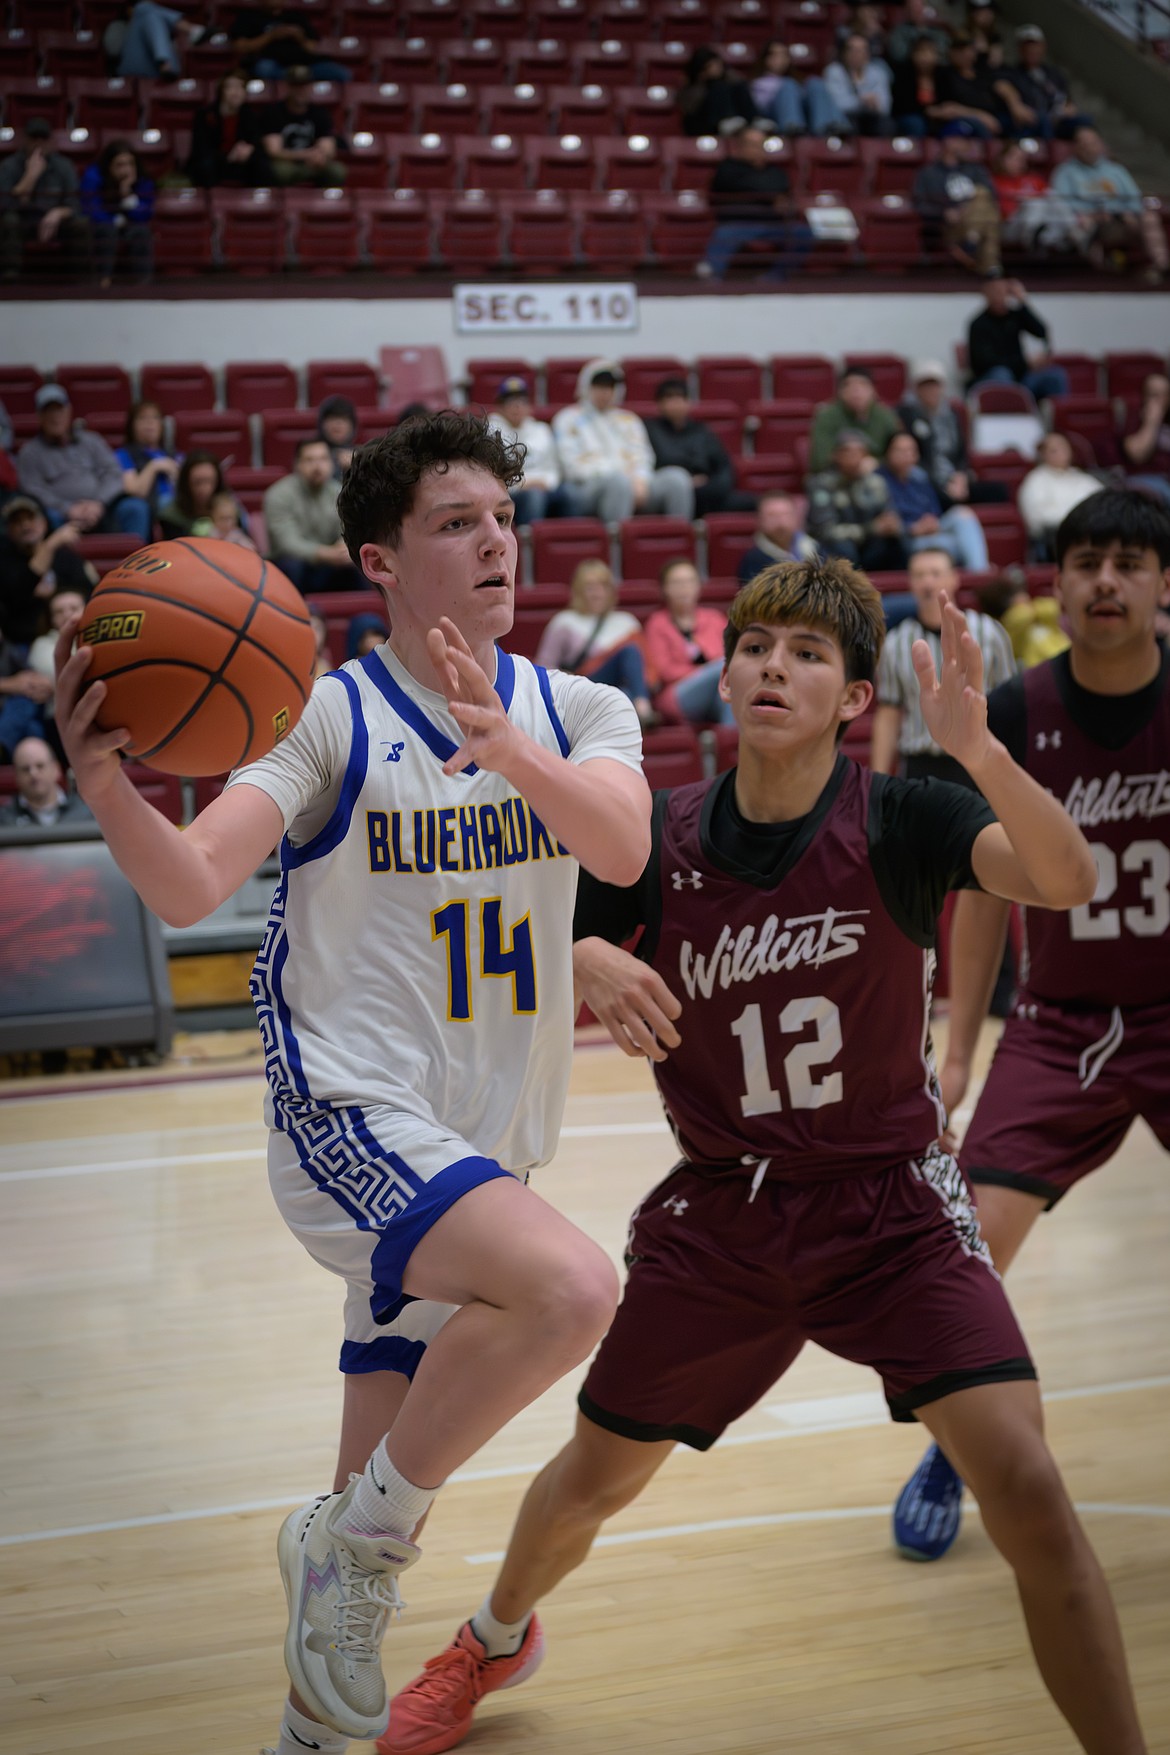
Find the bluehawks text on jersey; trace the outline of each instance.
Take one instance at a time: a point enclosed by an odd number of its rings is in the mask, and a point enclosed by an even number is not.
[[[371,874],[392,873],[403,875],[479,871],[569,856],[567,849],[553,840],[546,828],[522,797],[514,794],[497,803],[391,812],[366,810],[366,824]]]

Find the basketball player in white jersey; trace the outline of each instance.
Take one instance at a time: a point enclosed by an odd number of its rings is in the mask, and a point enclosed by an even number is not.
[[[356,453],[338,502],[348,550],[386,600],[392,632],[387,645],[319,681],[295,730],[271,755],[234,774],[226,790],[182,834],[143,801],[121,771],[118,750],[129,734],[94,729],[104,685],[84,687],[88,648],[71,654],[73,628],[58,643],[58,721],[77,781],[120,865],[149,907],[175,926],[198,921],[233,893],[279,842],[282,873],[251,983],[267,1058],[270,1180],[282,1215],[313,1256],[345,1281],[346,1400],[336,1489],[293,1514],[280,1529],[279,1557],[291,1614],[284,1652],[292,1681],[277,1755],[308,1748],[330,1755],[386,1729],[388,1706],[379,1650],[401,1572],[419,1556],[413,1540],[441,1483],[517,1412],[588,1355],[616,1308],[617,1277],[603,1253],[524,1184],[525,1173],[553,1155],[569,1072],[573,1021],[571,928],[578,862],[609,883],[634,883],[649,854],[649,802],[634,711],[617,691],[536,667],[495,647],[511,628],[517,552],[508,488],[520,479],[523,454],[482,422],[448,412],[411,421]]]

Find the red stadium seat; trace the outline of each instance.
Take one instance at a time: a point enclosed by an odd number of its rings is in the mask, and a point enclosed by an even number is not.
[[[386,194],[373,195],[364,193],[358,197],[365,220],[365,251],[370,265],[379,272],[399,276],[410,276],[433,261],[432,218],[426,200],[413,189],[403,187]]]
[[[700,781],[704,778],[702,752],[695,729],[689,725],[658,727],[646,733],[643,739],[643,770],[651,790],[667,789]]]
[[[762,369],[759,361],[749,356],[730,355],[701,355],[696,362],[699,397],[705,400],[728,400],[742,408],[749,402],[762,398]]]
[[[660,85],[618,87],[614,94],[621,128],[625,135],[646,135],[652,138],[662,138],[676,135],[678,126],[678,111],[673,94],[668,87]]]
[[[535,583],[539,586],[570,582],[577,565],[585,559],[601,559],[608,564],[610,560],[609,537],[603,522],[592,518],[568,519],[539,520],[531,525],[533,570]]]
[[[997,453],[970,453],[970,467],[978,480],[986,482],[997,482],[1005,485],[1014,500],[1020,484],[1032,466],[1031,462],[1015,451]]]
[[[707,573],[712,576],[737,576],[740,559],[751,546],[756,526],[755,514],[751,512],[709,513],[704,520],[707,550]]]
[[[212,100],[212,83],[208,80],[186,77],[168,84],[155,81],[148,84],[148,98],[143,124],[170,130],[180,127],[190,128],[195,113]]]
[[[1021,516],[1012,504],[981,504],[974,507],[985,535],[991,566],[998,568],[1025,564],[1028,557],[1027,533]]]
[[[60,78],[47,75],[29,76],[6,79],[3,100],[3,120],[19,138],[27,121],[33,117],[44,117],[54,129],[64,128],[68,123],[69,101],[65,84]]]
[[[739,453],[741,447],[743,420],[742,404],[731,399],[706,399],[700,398],[691,404],[691,414],[693,418],[704,423],[720,440],[731,454]]]
[[[922,253],[921,219],[908,196],[896,193],[888,193],[858,205],[858,217],[860,226],[859,247],[867,269],[879,273],[903,274],[918,261]]]
[[[863,188],[872,196],[909,193],[917,174],[927,159],[927,147],[924,141],[903,136],[892,138],[865,137],[858,143],[864,170]]]
[[[587,0],[529,0],[528,13],[533,36],[537,38],[564,37],[575,43],[588,36],[591,26],[591,16]]]
[[[538,88],[544,88],[552,84],[568,82],[571,66],[571,47],[569,42],[551,33],[540,40],[517,44],[511,51],[509,66],[510,78],[517,84],[536,84]]]
[[[412,124],[413,98],[405,87],[392,80],[378,84],[365,82],[351,84],[347,90],[349,126],[352,131],[370,131],[379,136],[398,133],[409,133]]]
[[[396,411],[412,402],[421,401],[434,410],[450,406],[450,389],[446,363],[441,348],[433,346],[383,346],[379,353],[379,366],[387,388],[386,404],[391,410]]]
[[[745,426],[753,435],[755,452],[795,456],[795,442],[808,436],[812,417],[809,406],[804,400],[762,400],[747,405]]]
[[[329,188],[296,191],[296,200],[290,200],[292,219],[292,250],[300,269],[315,274],[343,273],[358,266],[361,222],[353,200],[341,188]]]
[[[211,206],[218,223],[219,247],[224,264],[233,272],[245,275],[268,275],[277,273],[284,267],[287,253],[287,215],[283,191],[264,188],[241,190],[216,188],[211,191]]]
[[[69,89],[73,104],[73,124],[94,130],[113,129],[131,132],[139,127],[140,105],[137,81],[119,77],[105,78],[70,78]]]
[[[434,132],[446,134],[475,133],[478,125],[479,109],[479,97],[473,90],[464,84],[452,84],[448,86],[420,85],[414,88],[415,110],[414,128],[421,135]]]
[[[1115,418],[1112,402],[1103,396],[1071,394],[1052,398],[1053,429],[1069,436],[1079,435],[1087,441],[1096,457],[1095,467],[1110,468],[1119,463]]]
[[[1107,351],[1104,356],[1107,395],[1112,398],[1139,398],[1145,378],[1154,373],[1165,373],[1167,369],[1166,355],[1148,351]]]
[[[226,468],[229,457],[233,462],[249,465],[252,460],[252,446],[247,415],[238,410],[226,409],[222,411],[181,410],[174,416],[174,444],[177,451],[183,454],[198,449],[210,451]]]
[[[494,406],[500,385],[507,377],[520,377],[526,380],[533,401],[537,401],[538,374],[536,368],[526,359],[513,356],[470,359],[465,365],[467,398],[469,405],[478,405],[490,409]]]
[[[89,431],[96,433],[115,449],[125,441],[126,411],[115,408],[94,409],[84,417],[85,425]]]
[[[645,401],[652,404],[659,384],[665,378],[680,378],[689,382],[689,371],[686,363],[675,355],[623,355],[622,367],[625,378],[625,402]]]
[[[299,400],[296,372],[284,361],[238,361],[227,363],[224,373],[224,400],[228,407],[249,414],[278,407],[295,407]]]
[[[279,467],[268,465],[258,467],[234,465],[226,474],[227,485],[249,514],[261,513],[264,493],[287,472]]]
[[[553,86],[549,93],[550,126],[560,137],[583,136],[589,139],[616,136],[618,129],[616,110],[611,91],[601,84],[587,83],[580,86]]]
[[[704,257],[714,223],[714,218],[704,196],[694,189],[684,188],[676,194],[656,197],[646,196],[645,200],[650,217],[650,239],[655,260],[660,267],[689,271]]]
[[[671,191],[694,190],[706,193],[716,166],[724,156],[723,144],[713,136],[705,136],[697,139],[680,138],[667,138],[662,142],[668,187]]]
[[[133,399],[129,374],[119,365],[86,365],[62,364],[57,367],[56,378],[68,392],[76,414],[87,418],[94,413],[112,410],[125,413]]]
[[[800,485],[804,472],[793,456],[786,453],[757,452],[750,456],[741,456],[734,459],[737,487],[746,492],[760,494],[772,491],[794,492]]]
[[[0,32],[0,78],[7,86],[10,81],[31,79],[36,76],[39,54],[38,44],[31,30],[23,27],[11,27]]]
[[[369,47],[372,65],[376,65],[384,78],[397,80],[408,90],[417,83],[436,84],[440,77],[440,44],[438,40],[422,35],[387,38],[380,35],[369,40]]]
[[[824,138],[805,136],[798,141],[795,154],[796,170],[793,182],[799,192],[812,194],[832,190],[845,196],[860,195],[863,189],[865,167],[856,140],[834,136]]]
[[[199,189],[182,189],[157,193],[152,218],[155,271],[160,276],[200,274],[213,266],[213,221],[204,191]]]
[[[648,86],[663,84],[675,92],[683,83],[689,50],[687,45],[676,39],[660,42],[644,42],[637,46],[634,57],[634,77]]]
[[[620,527],[621,571],[623,578],[645,578],[656,576],[663,563],[683,556],[694,561],[696,553],[694,528],[688,519],[669,516],[645,515],[624,520]]]
[[[534,659],[542,636],[551,616],[568,605],[568,592],[565,584],[524,588],[516,593],[513,626],[504,643],[508,651]]]
[[[42,374],[32,366],[0,365],[0,401],[10,416],[21,414],[35,415],[35,396],[43,381]]]
[[[69,81],[89,76],[102,59],[101,43],[97,33],[91,30],[65,30],[39,29],[38,36],[44,72]]]
[[[968,397],[972,414],[1026,414],[1037,416],[1038,412],[1035,399],[1025,385],[1002,382],[984,382],[973,386]]]
[[[527,137],[524,143],[530,186],[535,189],[592,191],[595,180],[595,161],[590,142],[580,137],[579,131],[561,138]]]
[[[545,367],[546,402],[555,409],[576,400],[576,381],[581,370],[591,356],[564,356],[548,360]]]
[[[477,0],[467,11],[472,38],[485,37],[509,42],[525,37],[530,27],[527,10],[520,0]]]
[[[607,39],[627,36],[646,39],[654,37],[655,13],[650,0],[601,0],[592,6],[592,13],[600,37]]]
[[[1096,357],[1081,353],[1053,353],[1049,363],[1064,369],[1068,378],[1069,395],[1077,396],[1099,396],[1101,392],[1101,363]]]
[[[357,406],[363,405],[372,406],[378,403],[381,387],[376,369],[366,362],[359,360],[309,360],[307,367],[307,400],[309,407],[316,409],[327,397],[344,396]]]
[[[599,42],[580,42],[574,49],[571,58],[573,76],[583,88],[599,85],[608,95],[629,68],[632,43],[614,38],[605,38]]]
[[[665,169],[659,142],[646,135],[635,135],[627,138],[603,136],[593,141],[598,170],[598,185],[603,190],[626,190],[658,192],[663,188]]]
[[[872,377],[879,400],[890,405],[896,405],[904,395],[906,378],[906,365],[903,357],[891,353],[865,352],[854,352],[845,353],[842,363],[843,369],[854,366],[864,369]]]
[[[836,373],[831,360],[819,355],[800,354],[796,355],[773,355],[770,364],[773,397],[779,399],[805,399],[811,409],[816,402],[833,399],[836,389]]]
[[[509,252],[517,268],[529,271],[556,272],[572,264],[576,255],[575,223],[566,197],[557,190],[541,187],[530,194],[513,197],[508,204],[510,218],[508,238]]]
[[[489,137],[503,133],[515,138],[527,135],[544,135],[548,127],[549,105],[542,88],[522,81],[514,86],[494,85],[484,87],[481,92],[484,133]]]
[[[260,411],[260,449],[264,467],[290,469],[295,461],[296,446],[301,439],[315,435],[317,430],[317,416],[315,410],[285,406]]]
[[[504,41],[485,34],[466,41],[451,41],[444,47],[447,82],[465,84],[477,95],[485,85],[497,84],[504,78],[506,62],[506,47]]]
[[[172,823],[181,824],[183,820],[183,803],[182,782],[178,776],[168,774],[139,763],[127,762],[122,770],[142,797]]]
[[[452,194],[443,199],[436,197],[438,255],[443,264],[455,272],[476,272],[496,267],[502,259],[503,239],[500,209],[489,193],[481,189],[473,189],[463,194]]]
[[[449,190],[455,187],[455,149],[451,140],[436,132],[424,135],[396,136],[386,142],[396,163],[396,193],[436,189]]]
[[[521,138],[503,134],[484,139],[472,136],[456,140],[457,187],[466,191],[523,191],[526,186],[526,168]]]
[[[612,272],[634,272],[644,263],[649,251],[646,221],[636,195],[626,190],[611,188],[606,194],[574,196],[579,225],[579,241],[582,260],[593,270]]]
[[[400,26],[407,36],[434,37],[441,41],[459,33],[460,7],[452,0],[404,0],[400,7]]]
[[[340,29],[347,34],[351,33],[367,39],[379,37],[392,31],[397,21],[398,13],[397,0],[345,0],[340,13]]]
[[[101,577],[142,546],[139,537],[122,533],[105,534],[86,534],[79,538],[77,546],[82,557],[93,566]]]

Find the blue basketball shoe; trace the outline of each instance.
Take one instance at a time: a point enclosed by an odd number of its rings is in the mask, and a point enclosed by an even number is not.
[[[932,1444],[897,1499],[893,1514],[893,1535],[895,1548],[906,1559],[925,1562],[942,1558],[954,1543],[960,1528],[964,1487],[961,1479],[938,1446]]]

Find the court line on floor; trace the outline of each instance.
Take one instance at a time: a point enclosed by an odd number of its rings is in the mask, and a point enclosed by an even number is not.
[[[0,1536],[0,1549],[39,1542],[237,1516],[263,1511],[289,1510],[306,1502],[310,1493],[293,1498],[285,1497],[155,1514],[134,1518]],[[779,1429],[751,1434],[734,1434],[721,1441],[721,1448],[854,1430],[888,1422],[885,1414],[879,1419],[865,1417],[845,1423],[835,1419],[826,1424],[795,1423],[802,1411],[837,1405],[843,1398],[818,1397],[791,1403],[765,1405],[762,1411],[779,1415],[787,1412],[794,1423]],[[1055,1390],[1044,1396],[1047,1402],[1076,1400],[1170,1387],[1170,1375],[1165,1375]],[[543,1464],[537,1462],[460,1470],[451,1476],[449,1484],[474,1483],[499,1479],[532,1477]],[[812,1514],[777,1514],[770,1521],[787,1521]],[[861,1508],[835,1515],[872,1515],[871,1509]],[[1147,1508],[1152,1516],[1170,1515],[1170,1509]],[[1119,1506],[1116,1512],[1128,1514],[1130,1508]]]
[[[61,1165],[40,1165],[5,1170],[0,1159],[0,1187],[7,1183],[50,1180],[70,1177],[164,1169],[266,1157],[266,1144],[216,1152],[180,1154],[176,1156],[107,1160]],[[649,1122],[571,1125],[562,1128],[559,1137],[564,1140],[665,1133],[669,1131],[664,1119]]]

